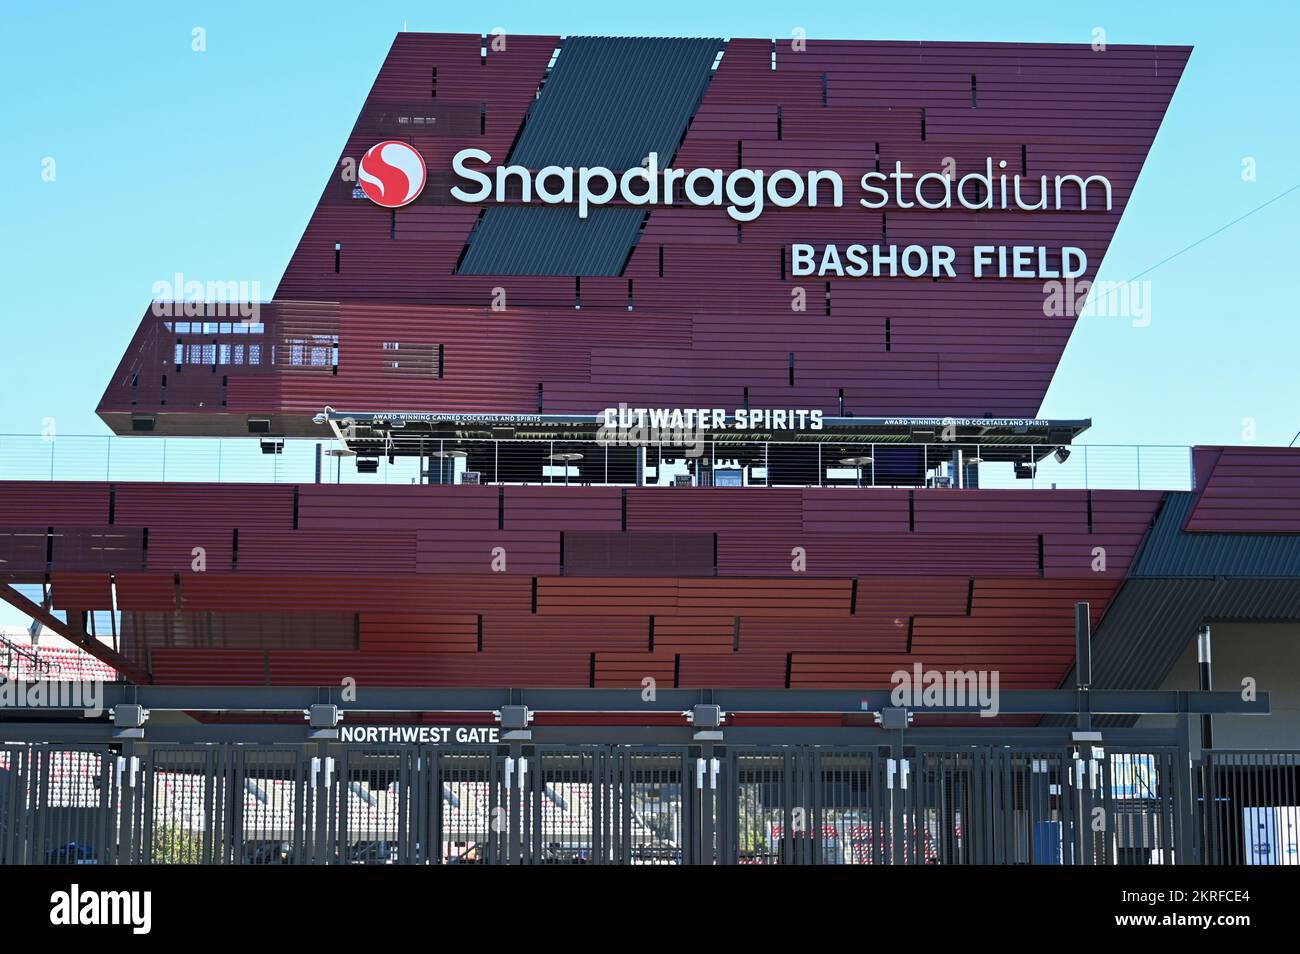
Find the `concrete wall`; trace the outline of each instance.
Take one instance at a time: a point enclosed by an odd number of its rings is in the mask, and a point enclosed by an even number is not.
[[[1219,716],[1214,719],[1215,748],[1300,749],[1300,624],[1212,623],[1213,688],[1217,690],[1239,690],[1245,677],[1254,677],[1258,691],[1270,693],[1272,712],[1268,717],[1241,716]],[[1195,690],[1198,686],[1196,636],[1191,633],[1184,652],[1169,675],[1159,688]],[[1152,727],[1173,726],[1174,718],[1150,716],[1140,720],[1138,725]],[[1193,745],[1199,747],[1199,722],[1193,721]]]

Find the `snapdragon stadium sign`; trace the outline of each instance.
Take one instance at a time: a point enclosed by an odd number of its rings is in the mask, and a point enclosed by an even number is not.
[[[740,168],[727,173],[720,169],[660,169],[658,153],[650,153],[643,165],[618,173],[605,167],[546,166],[535,173],[523,166],[496,166],[492,177],[469,163],[490,164],[491,154],[471,147],[455,154],[452,165],[457,176],[475,183],[473,190],[455,186],[450,191],[453,198],[466,203],[505,202],[512,182],[518,185],[521,201],[577,206],[579,217],[586,218],[593,206],[601,206],[615,200],[632,205],[673,205],[681,198],[693,205],[723,207],[736,222],[757,220],[768,203],[783,209],[800,205],[843,207],[845,182],[835,170],[809,170],[803,174],[786,168],[767,173],[760,169]],[[898,208],[991,210],[1062,211],[1075,207],[1086,212],[1090,187],[1094,186],[1107,212],[1113,207],[1111,182],[1104,176],[1056,175],[1050,189],[1048,175],[1039,176],[1037,197],[1023,195],[1022,183],[1034,181],[1018,174],[1006,176],[1007,161],[987,157],[982,170],[957,177],[949,171],[930,171],[917,175],[897,160],[891,172],[868,171],[858,182],[866,196],[857,201],[864,208],[878,210],[893,205]]]
[[[723,208],[735,222],[753,222],[769,207],[842,208],[845,204],[845,183],[839,171],[827,170],[697,169],[660,168],[658,153],[650,152],[643,165],[620,172],[601,166],[547,166],[535,171],[518,164],[489,168],[493,157],[483,149],[469,148],[456,152],[451,164],[459,183],[449,188],[452,199],[469,204],[492,202],[576,207],[579,218],[588,219],[593,209],[615,202],[631,206],[670,206],[684,201],[694,206]],[[940,171],[911,171],[898,159],[890,171],[866,171],[857,183],[862,195],[855,203],[866,210],[897,209],[1040,212],[1112,212],[1113,188],[1107,176],[1070,174],[1032,177],[1006,173],[1008,162],[988,156],[979,168],[959,176],[951,161]],[[952,245],[827,244],[823,246],[795,242],[790,245],[791,274],[795,277],[891,277],[956,279],[958,252]],[[1074,279],[1088,271],[1087,254],[1079,247],[976,245],[970,251],[968,272],[973,278]],[[427,177],[425,160],[413,146],[395,139],[373,145],[359,162],[358,176],[363,193],[380,206],[395,209],[408,205],[420,195]]]

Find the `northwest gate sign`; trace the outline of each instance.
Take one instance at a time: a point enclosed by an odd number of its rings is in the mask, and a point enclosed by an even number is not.
[[[500,742],[500,729],[496,727],[466,726],[351,725],[340,725],[338,729],[340,742],[380,744],[424,744],[447,745],[494,744]]]

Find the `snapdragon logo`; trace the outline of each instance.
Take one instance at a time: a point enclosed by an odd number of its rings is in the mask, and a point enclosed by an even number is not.
[[[372,146],[361,158],[358,169],[360,186],[365,195],[378,205],[392,209],[400,208],[413,202],[423,190],[427,176],[426,166],[422,155],[408,143],[396,140],[388,140]]]
[[[56,891],[51,896],[50,923],[56,926],[130,926],[135,935],[149,934],[151,929],[151,891],[137,891],[81,890],[74,882],[68,891]]]
[[[0,674],[0,709],[21,708],[37,708],[80,709],[88,719],[100,716],[103,712],[104,685],[102,681],[17,681]]]
[[[923,670],[921,663],[915,663],[912,671],[900,670],[891,675],[891,701],[894,706],[912,709],[932,707],[966,707],[979,709],[980,717],[996,717],[999,712],[999,671],[951,671]]]

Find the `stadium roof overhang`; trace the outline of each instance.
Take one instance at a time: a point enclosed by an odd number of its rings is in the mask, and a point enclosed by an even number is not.
[[[740,449],[769,442],[823,447],[823,453],[851,455],[869,445],[940,445],[945,452],[961,450],[968,460],[1015,461],[1040,460],[1073,441],[1091,426],[1091,419],[1059,420],[1032,418],[902,417],[821,416],[820,426],[738,426],[734,412],[704,427],[628,429],[612,435],[602,414],[518,414],[399,411],[356,412],[327,409],[316,417],[316,423],[329,424],[347,450],[360,454],[420,456],[455,448],[456,444],[498,440],[568,443],[625,442],[630,438],[647,446],[674,447],[703,441]]]

